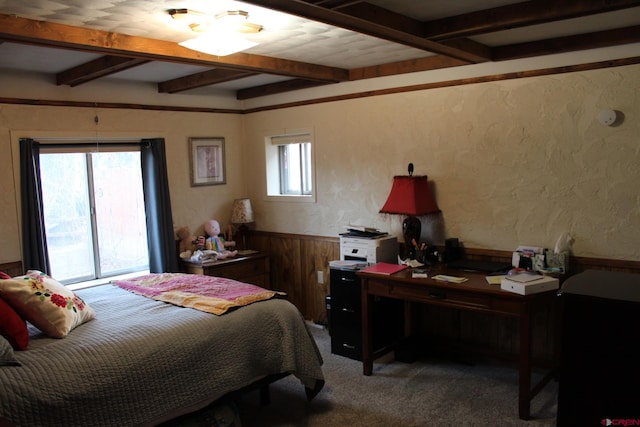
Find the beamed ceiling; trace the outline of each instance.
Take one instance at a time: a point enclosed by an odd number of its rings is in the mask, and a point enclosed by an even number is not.
[[[410,0],[252,0],[241,2],[195,0],[175,1],[139,0],[65,0],[47,1],[0,0],[0,69],[49,74],[53,84],[73,87],[90,84],[98,79],[118,79],[156,85],[159,93],[204,93],[208,90],[229,91],[242,100],[318,86],[491,62],[499,62],[640,43],[640,0],[563,1],[447,0],[420,1]],[[247,10],[251,19],[264,27],[262,32],[248,37],[260,44],[241,53],[219,57],[193,51],[176,44],[194,35],[185,24],[172,20],[167,11],[173,8],[186,8],[214,15],[225,10]],[[629,55],[628,63],[638,62],[638,58]]]

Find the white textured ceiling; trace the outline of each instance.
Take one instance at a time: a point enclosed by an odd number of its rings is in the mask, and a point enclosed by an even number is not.
[[[346,69],[351,69],[428,57],[433,53],[318,22],[293,16],[240,2],[226,0],[0,0],[0,13],[25,18],[154,39],[178,42],[194,36],[185,23],[171,19],[166,10],[174,8],[186,8],[214,15],[222,11],[241,9],[249,12],[250,21],[261,24],[264,30],[249,38],[260,43],[245,53]],[[595,15],[472,36],[471,40],[493,47],[582,33],[640,25],[640,3],[638,7]],[[0,45],[0,69],[24,71],[57,73],[98,58],[99,54],[5,42]],[[426,1],[404,0],[371,0],[367,2],[422,21],[428,21],[516,3],[509,0],[432,0]],[[207,70],[206,66],[178,64],[166,62],[153,62],[110,75],[109,78],[156,83],[185,76]],[[286,80],[283,76],[264,74],[215,85],[217,89],[234,90]]]
[[[62,0],[58,1],[40,0],[33,1],[13,0],[0,0],[0,12],[31,19],[47,21],[111,32],[179,42],[195,36],[185,22],[173,20],[166,11],[173,8],[186,8],[214,15],[222,11],[240,9],[249,12],[250,21],[263,25],[263,32],[247,37],[260,44],[244,52],[339,67],[353,68],[377,64],[381,61],[389,62],[426,56],[424,51],[403,46],[332,26],[292,16],[236,1],[202,0],[107,0]]]

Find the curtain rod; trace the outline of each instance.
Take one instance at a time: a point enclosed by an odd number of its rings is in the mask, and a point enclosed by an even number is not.
[[[122,146],[142,146],[144,142],[110,142],[106,141],[89,143],[43,143],[36,140],[41,146],[51,147],[56,148],[72,148],[95,147],[99,147],[102,145],[111,147]]]

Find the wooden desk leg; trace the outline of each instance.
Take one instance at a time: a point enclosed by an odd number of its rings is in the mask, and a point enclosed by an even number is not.
[[[413,303],[405,300],[404,303],[404,337],[412,337],[414,334],[413,308]]]
[[[530,401],[531,379],[531,330],[532,326],[530,304],[528,303],[523,303],[519,321],[520,327],[519,372],[519,394],[518,398],[519,406],[519,418],[525,420],[530,419]]]
[[[363,375],[368,376],[372,375],[373,364],[372,325],[372,314],[370,308],[374,297],[368,294],[368,284],[366,279],[363,279],[361,283],[361,304],[362,326],[362,351],[363,371]]]

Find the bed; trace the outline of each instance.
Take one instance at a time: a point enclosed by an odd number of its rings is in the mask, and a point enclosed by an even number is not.
[[[29,323],[29,347],[24,351],[14,351],[13,355],[19,366],[0,366],[0,417],[17,425],[112,426],[135,425],[156,425],[202,408],[224,396],[263,381],[292,374],[301,381],[300,391],[312,399],[324,385],[321,356],[302,316],[295,306],[277,295],[255,302],[228,307],[219,315],[158,300],[112,284],[107,284],[74,292],[94,311],[95,318],[77,325],[63,338],[53,338]]]

